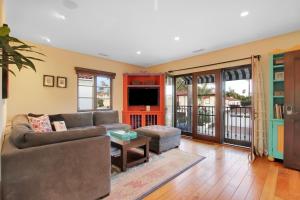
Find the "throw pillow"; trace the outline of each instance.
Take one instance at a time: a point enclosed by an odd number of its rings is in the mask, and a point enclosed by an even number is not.
[[[48,115],[44,115],[39,117],[34,117],[28,116],[28,119],[34,131],[37,132],[43,133],[44,132],[50,132],[52,131],[51,124],[49,118],[49,116]]]
[[[59,131],[57,132],[62,131],[67,131],[67,129],[64,121],[54,121],[53,124],[55,131]]]
[[[52,129],[56,131],[57,131],[53,123],[56,121],[64,121],[64,119],[61,114],[55,114],[53,115],[49,115],[49,117]]]
[[[28,113],[28,117],[35,117],[35,118],[43,116],[45,114],[40,114]]]

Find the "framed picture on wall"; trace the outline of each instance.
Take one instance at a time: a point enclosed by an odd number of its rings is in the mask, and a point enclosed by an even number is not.
[[[54,76],[50,75],[44,75],[43,78],[43,86],[48,87],[54,87]]]
[[[67,78],[66,77],[62,77],[58,76],[57,79],[57,87],[60,88],[66,88],[67,86]]]

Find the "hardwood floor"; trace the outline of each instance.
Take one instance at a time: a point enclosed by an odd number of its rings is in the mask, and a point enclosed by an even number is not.
[[[164,199],[181,200],[191,199],[196,200],[200,199],[211,200],[227,200],[231,199],[238,200],[248,200],[265,199],[276,200],[282,199],[287,200],[300,199],[300,172],[285,168],[281,163],[268,161],[266,158],[258,158],[253,164],[249,164],[248,159],[248,150],[242,148],[216,144],[188,139],[183,139],[180,148],[185,151],[199,154],[205,156],[206,159],[185,172],[146,197],[145,200],[166,200]]]

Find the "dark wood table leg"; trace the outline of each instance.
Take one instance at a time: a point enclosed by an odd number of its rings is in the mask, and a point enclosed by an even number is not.
[[[149,142],[148,142],[144,145],[143,150],[144,148],[144,157],[146,157],[146,162],[150,161],[149,160]]]
[[[123,147],[121,149],[121,171],[124,171],[122,172],[126,171],[127,167],[127,149]]]

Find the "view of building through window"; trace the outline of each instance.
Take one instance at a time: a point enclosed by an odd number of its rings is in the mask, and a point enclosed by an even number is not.
[[[94,110],[111,109],[111,79],[108,77],[103,76],[85,75],[79,75],[78,80],[78,110]]]

